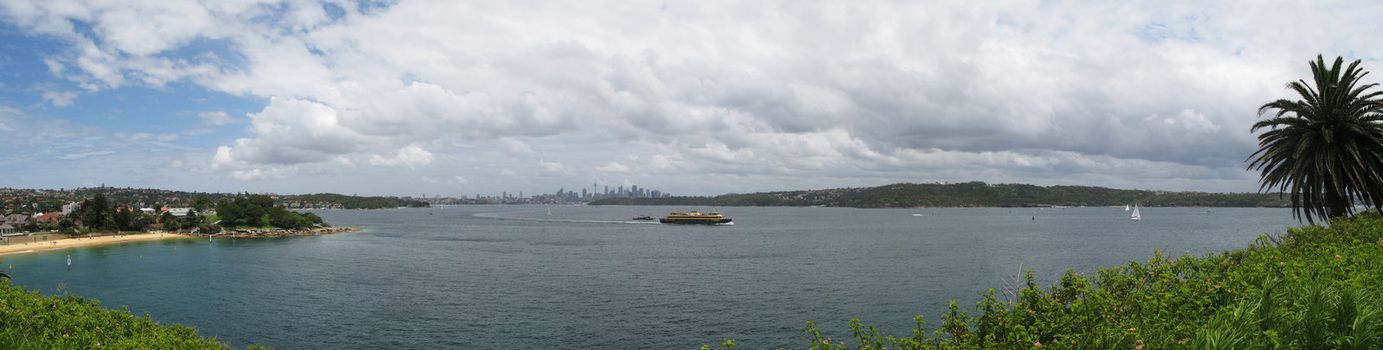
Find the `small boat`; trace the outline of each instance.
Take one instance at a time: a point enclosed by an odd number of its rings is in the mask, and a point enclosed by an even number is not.
[[[702,213],[695,210],[690,212],[673,212],[664,217],[659,220],[660,223],[671,224],[728,224],[732,222],[732,219],[724,216],[719,212]]]
[[[1124,211],[1128,212],[1128,211],[1132,210],[1131,209],[1129,205],[1126,205],[1124,209]]]
[[[915,214],[911,214],[911,216],[916,217],[922,217],[926,215],[919,213],[913,213]]]
[[[1141,221],[1141,215],[1139,209],[1139,207],[1135,205],[1132,209],[1132,212],[1130,216],[1130,220],[1133,221]]]
[[[650,216],[646,215],[641,215],[633,218],[632,219],[632,220],[645,221],[649,221],[654,220],[654,218]]]

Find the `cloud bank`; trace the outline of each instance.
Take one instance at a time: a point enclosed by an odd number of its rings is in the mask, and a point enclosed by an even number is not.
[[[1369,35],[1383,26],[1365,14],[1383,12],[1375,3],[1183,2],[1134,4],[1028,1],[989,3],[735,1],[519,3],[504,1],[397,1],[386,5],[340,1],[152,1],[108,6],[75,1],[14,1],[0,5],[7,21],[32,33],[58,38],[71,47],[48,61],[51,73],[92,91],[188,82],[222,93],[265,99],[261,110],[247,115],[246,135],[209,153],[213,168],[240,180],[275,179],[370,166],[413,174],[418,186],[520,187],[552,183],[640,183],[684,193],[863,185],[899,181],[973,180],[1244,191],[1257,189],[1242,160],[1255,148],[1248,129],[1260,104],[1287,95],[1283,83],[1306,76],[1305,62],[1318,53],[1363,58],[1374,69],[1381,49]],[[239,116],[202,114],[213,126],[234,123]],[[70,105],[75,95],[53,94],[54,106]]]

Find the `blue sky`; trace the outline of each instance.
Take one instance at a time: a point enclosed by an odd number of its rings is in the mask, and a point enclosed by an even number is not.
[[[1158,2],[1107,4],[1025,1],[982,4],[907,2],[617,2],[547,3],[408,1],[131,1],[123,4],[17,0],[0,3],[0,132],[0,163],[7,165],[0,186],[54,188],[106,185],[210,191],[334,192],[368,194],[538,193],[598,184],[648,186],[684,195],[878,185],[896,182],[973,181],[1092,185],[1169,190],[1255,191],[1258,183],[1242,162],[1255,147],[1249,128],[1259,104],[1288,95],[1282,84],[1306,76],[1306,62],[1317,54],[1364,59],[1366,68],[1377,68],[1380,5],[1368,2]]]

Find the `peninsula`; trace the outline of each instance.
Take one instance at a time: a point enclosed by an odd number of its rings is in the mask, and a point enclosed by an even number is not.
[[[0,216],[0,255],[29,253],[81,247],[143,241],[213,236],[233,238],[252,238],[320,235],[358,231],[355,227],[333,227],[314,213],[292,211],[269,195],[255,195],[225,196],[214,202],[205,197],[197,197],[191,200],[191,207],[171,207],[167,205],[155,205],[151,208],[140,202],[113,201],[103,192],[96,192],[92,197],[62,205],[55,211],[29,210],[42,207],[35,202],[24,203],[7,210],[7,215]]]

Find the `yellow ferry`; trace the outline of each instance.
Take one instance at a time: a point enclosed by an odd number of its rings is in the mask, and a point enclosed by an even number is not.
[[[702,213],[695,210],[690,212],[673,212],[662,218],[659,221],[666,224],[728,224],[732,222],[732,219],[724,216],[719,212]]]

